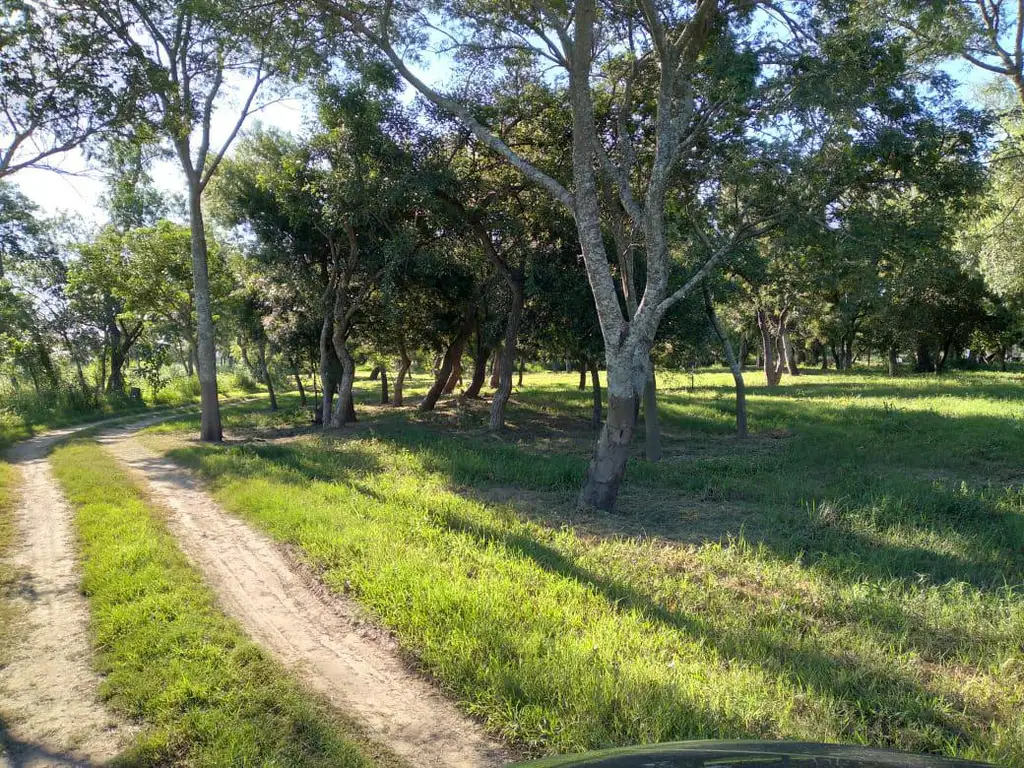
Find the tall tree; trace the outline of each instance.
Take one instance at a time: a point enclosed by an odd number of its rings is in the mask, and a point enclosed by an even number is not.
[[[144,74],[146,119],[151,127],[171,144],[186,180],[198,338],[198,363],[201,392],[201,440],[220,441],[222,437],[217,389],[215,333],[209,283],[208,250],[203,213],[203,195],[223,158],[248,117],[261,107],[257,99],[270,81],[295,68],[303,30],[280,4],[244,4],[222,0],[114,0],[70,0],[68,7],[99,19],[107,35],[109,47]],[[241,96],[230,129],[218,145],[213,139],[214,112],[226,109],[231,90]]]

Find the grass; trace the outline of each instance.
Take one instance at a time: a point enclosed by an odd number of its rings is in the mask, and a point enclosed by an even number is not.
[[[14,533],[14,522],[13,517],[16,476],[12,466],[0,460],[0,669],[9,661],[8,655],[13,643],[13,630],[16,611],[10,602],[3,598],[12,586],[16,576],[4,559],[13,541]]]
[[[158,512],[149,505],[140,490],[112,456],[92,442],[82,441],[57,449],[52,458],[53,468],[76,512],[76,524],[84,561],[84,590],[88,598],[98,666],[104,676],[103,693],[115,710],[146,725],[135,747],[119,762],[135,765],[185,764],[190,765],[365,766],[390,759],[377,753],[309,693],[299,687],[215,607],[212,594],[173,543]]]
[[[200,394],[197,378],[180,377],[171,380],[157,392],[145,390],[143,400],[133,400],[123,395],[103,395],[98,398],[86,399],[78,389],[64,387],[55,392],[47,391],[37,394],[26,389],[15,391],[8,388],[0,389],[0,451],[17,441],[29,438],[38,431],[94,421],[122,414],[130,415],[154,408],[176,407],[198,402]],[[263,390],[243,371],[221,373],[219,381],[220,397],[225,398],[244,396]]]
[[[464,707],[519,746],[538,755],[675,739],[754,737],[847,742],[1024,765],[1024,490],[1018,458],[1024,453],[1024,418],[1018,376],[980,373],[889,380],[870,374],[801,377],[772,392],[752,381],[748,391],[754,437],[741,443],[731,436],[732,404],[728,373],[706,373],[660,377],[666,460],[656,466],[632,460],[617,516],[578,516],[571,504],[590,450],[588,393],[576,391],[574,374],[529,374],[510,414],[510,432],[498,439],[484,431],[485,407],[427,415],[370,406],[376,394],[370,382],[360,382],[361,422],[334,439],[304,433],[294,401],[278,415],[244,406],[225,411],[225,424],[237,441],[221,447],[199,446],[165,434],[149,438],[206,477],[223,504],[277,539],[297,545],[331,588],[351,593],[377,616]]]

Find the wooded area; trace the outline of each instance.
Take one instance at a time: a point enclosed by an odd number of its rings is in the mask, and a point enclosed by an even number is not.
[[[739,432],[744,432],[742,367],[757,362],[770,387],[807,365],[841,370],[885,360],[890,373],[1008,364],[1021,342],[1020,142],[1023,95],[1020,9],[1009,2],[760,2],[500,3],[178,2],[72,0],[59,6],[3,0],[0,186],[1,363],[8,398],[64,399],[85,409],[144,381],[157,390],[170,376],[198,375],[204,441],[221,439],[216,370],[238,364],[266,386],[315,374],[324,428],[338,428],[358,417],[350,395],[356,363],[370,362],[381,371],[382,397],[400,407],[411,366],[436,377],[418,408],[428,410],[447,394],[476,399],[492,380],[490,428],[500,432],[518,365],[534,362],[608,374],[601,430],[579,503],[612,510],[640,419],[649,461],[659,459],[656,371],[724,362],[736,373]],[[83,150],[108,180],[103,227],[43,215],[16,187],[18,170],[44,166],[69,150]],[[317,121],[287,133],[251,120],[267,102],[296,93],[316,107]],[[152,183],[152,163],[161,157],[178,163],[185,185],[170,198]],[[958,58],[994,79],[958,88],[946,63]],[[226,138],[211,128],[228,114]]]

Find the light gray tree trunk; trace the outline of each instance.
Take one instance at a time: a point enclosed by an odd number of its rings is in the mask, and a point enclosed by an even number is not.
[[[501,431],[504,427],[505,409],[512,391],[518,334],[525,302],[525,293],[521,280],[510,280],[509,285],[512,293],[509,312],[506,322],[505,335],[502,347],[499,369],[499,384],[492,398],[488,431],[495,432]]]
[[[198,337],[198,352],[197,357],[201,399],[201,416],[200,439],[205,442],[221,442],[223,437],[218,398],[215,339],[215,330],[212,312],[208,268],[208,252],[198,179],[193,173],[189,181],[189,212],[191,236],[192,267]]]
[[[589,362],[589,368],[592,386],[592,406],[591,425],[593,430],[597,431],[601,429],[603,418],[603,404],[598,364],[594,359]]]
[[[736,419],[737,437],[742,438],[748,437],[747,414],[747,409],[745,397],[745,385],[741,362],[736,358],[727,334],[721,325],[714,308],[713,297],[705,281],[703,290],[705,309],[713,329],[723,347],[723,352],[734,379],[736,406]]]
[[[662,454],[661,435],[658,410],[655,374],[652,367],[651,373],[644,387],[643,394],[643,411],[645,430],[645,457],[647,461],[654,463],[660,461]]]

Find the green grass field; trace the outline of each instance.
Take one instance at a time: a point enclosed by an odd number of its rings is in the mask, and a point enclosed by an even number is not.
[[[135,747],[117,761],[126,765],[204,765],[361,766],[394,762],[372,748],[309,693],[301,689],[213,605],[213,597],[165,531],[159,512],[151,508],[135,483],[106,451],[85,440],[57,449],[52,458],[54,469],[76,512],[76,526],[84,562],[84,589],[90,604],[91,629],[98,652],[97,663],[104,676],[103,694],[122,715],[146,725]]]
[[[331,588],[351,593],[377,616],[464,707],[521,748],[540,754],[672,739],[755,737],[849,742],[1024,764],[1024,497],[1019,457],[1024,454],[1024,399],[1019,375],[977,373],[891,380],[874,375],[804,375],[769,393],[750,375],[750,440],[732,437],[732,390],[726,373],[660,377],[665,459],[656,466],[632,460],[616,516],[578,515],[572,505],[592,445],[587,392],[578,392],[573,374],[528,374],[523,391],[515,394],[508,434],[500,438],[485,433],[486,403],[426,415],[376,406],[375,384],[360,380],[361,422],[325,439],[313,432],[292,398],[277,415],[245,406],[226,410],[229,444],[212,448],[183,440],[198,426],[188,421],[158,426],[147,439],[205,476],[227,508],[303,551]]]

